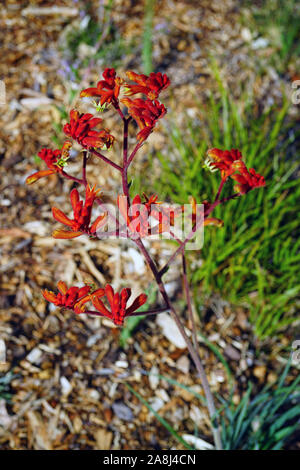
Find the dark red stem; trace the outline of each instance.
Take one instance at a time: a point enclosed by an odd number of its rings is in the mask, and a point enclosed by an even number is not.
[[[191,297],[190,293],[190,289],[187,276],[187,270],[185,252],[183,252],[182,255],[183,278],[184,283],[184,287],[187,301],[189,320],[190,320],[193,338],[193,344],[195,349],[197,350],[198,346],[197,335],[196,329],[195,318],[193,312]]]
[[[99,152],[94,149],[89,149],[89,151],[99,158],[101,159],[108,164],[114,168],[121,172],[122,171],[122,167],[112,161]]]

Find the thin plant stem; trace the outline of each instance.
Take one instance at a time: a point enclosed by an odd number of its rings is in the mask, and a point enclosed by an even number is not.
[[[196,329],[195,318],[193,311],[189,285],[187,275],[187,270],[185,253],[183,250],[182,254],[182,258],[183,276],[184,286],[187,303],[188,309],[188,314],[191,326],[192,331],[193,343],[194,347],[197,351],[198,345]]]
[[[218,201],[223,187],[226,180],[222,178],[216,195],[215,201]]]
[[[184,340],[195,365],[200,378],[207,401],[207,405],[211,421],[215,445],[217,450],[222,450],[222,444],[219,427],[215,425],[216,413],[216,409],[214,403],[213,396],[210,390],[209,384],[199,355],[193,346],[187,335],[178,315],[170,301],[160,274],[153,260],[144,245],[141,239],[139,239],[134,241],[140,249],[146,260],[148,265],[152,272],[164,300],[170,311],[171,315],[175,322]]]
[[[61,175],[67,179],[71,180],[79,184],[83,184],[83,180],[72,176],[73,175],[70,175],[63,170],[61,173]]]
[[[121,172],[122,171],[122,167],[117,164],[109,159],[99,152],[94,149],[91,148],[90,151],[93,154],[104,161],[105,162],[117,170]]]
[[[135,156],[137,152],[141,147],[143,144],[143,142],[139,142],[134,149],[131,154],[128,160],[127,165],[127,169],[131,163],[132,163],[133,159]]]
[[[89,152],[85,151],[83,153],[82,171],[82,180],[85,187],[86,187],[88,183],[87,184],[86,169],[88,154],[88,153]]]
[[[166,263],[164,267],[159,271],[161,275],[165,274],[171,264],[177,256],[179,254],[183,252],[185,248],[185,245],[194,237],[195,233],[199,228],[202,223],[203,225],[203,220],[201,217],[201,219],[197,225],[190,232],[186,238],[174,252]],[[237,193],[221,200],[216,200],[213,204],[212,203],[204,214],[204,219],[213,211],[215,207],[239,196],[240,196],[240,193]]]
[[[127,171],[128,165],[127,167],[128,146],[128,131],[129,119],[124,118],[124,125],[123,146],[123,159],[122,180],[123,192],[126,197],[127,197],[128,205],[130,204],[129,191],[128,182]]]
[[[170,311],[169,310],[169,308],[165,307],[161,307],[163,308],[151,309],[143,311],[137,311],[132,313],[125,318],[128,318],[134,316],[147,316],[154,315],[166,312]],[[104,317],[107,316],[98,311],[90,310],[86,310],[88,311],[80,312],[82,313],[96,316],[100,316]]]

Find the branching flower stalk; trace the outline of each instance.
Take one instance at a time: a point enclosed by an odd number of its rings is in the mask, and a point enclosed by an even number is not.
[[[69,217],[58,208],[52,207],[53,218],[68,228],[54,230],[53,237],[59,239],[72,239],[85,234],[94,239],[104,239],[114,237],[131,239],[143,255],[152,273],[165,306],[140,311],[148,297],[143,292],[131,301],[131,289],[127,287],[116,293],[110,283],[93,290],[91,285],[67,287],[63,281],[57,282],[58,294],[48,290],[42,292],[45,299],[58,307],[69,309],[76,313],[110,318],[116,326],[122,326],[127,317],[139,315],[156,315],[166,311],[170,313],[182,336],[201,380],[211,421],[212,430],[216,449],[222,449],[221,437],[213,398],[199,353],[196,326],[187,274],[187,268],[185,251],[188,244],[202,227],[213,225],[219,227],[223,224],[222,220],[210,216],[214,209],[232,199],[240,197],[255,188],[266,185],[264,178],[253,170],[247,168],[238,149],[224,150],[213,148],[208,150],[205,165],[211,171],[221,171],[221,182],[213,202],[203,201],[201,217],[198,213],[199,205],[194,198],[189,198],[192,212],[189,216],[191,223],[191,230],[182,239],[178,238],[175,229],[175,219],[186,213],[183,205],[180,210],[166,207],[157,201],[157,196],[136,195],[131,199],[128,172],[139,150],[154,130],[157,123],[167,112],[165,106],[158,101],[159,94],[170,85],[169,77],[160,73],[152,73],[148,76],[130,71],[126,72],[127,79],[119,78],[113,68],[106,68],[96,87],[82,90],[80,97],[93,97],[97,112],[109,106],[113,107],[123,122],[122,164],[119,164],[102,154],[113,146],[115,138],[108,129],[102,127],[102,119],[89,113],[82,114],[73,109],[70,113],[70,122],[65,125],[63,129],[68,138],[80,144],[82,148],[82,173],[80,179],[66,172],[72,141],[67,139],[60,150],[42,149],[38,155],[45,162],[47,169],[35,173],[27,178],[27,183],[31,184],[43,177],[55,174],[70,180],[75,184],[82,185],[85,190],[85,199],[81,200],[77,188],[72,189],[70,195],[73,217]],[[123,220],[111,213],[102,200],[100,190],[89,185],[87,173],[88,154],[93,154],[104,163],[120,173],[122,188],[122,193],[117,196],[116,204]],[[192,337],[191,341],[182,321],[175,309],[166,290],[163,277],[172,263],[181,254],[184,288]],[[164,266],[157,266],[142,240],[149,236],[156,235],[161,236],[166,233],[179,245]],[[128,147],[129,126],[134,120],[138,127],[136,143],[130,154]],[[229,197],[221,199],[221,195],[224,185],[231,180],[235,180],[234,191]],[[95,201],[102,210],[102,214],[93,221],[92,212]],[[108,220],[115,223],[114,229],[108,230]],[[128,98],[137,94],[144,98]]]

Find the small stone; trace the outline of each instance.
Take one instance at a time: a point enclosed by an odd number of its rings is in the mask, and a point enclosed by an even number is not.
[[[123,361],[119,360],[120,361],[116,361],[115,366],[121,368],[126,368],[124,369],[128,368],[128,363],[127,361]]]
[[[31,352],[27,355],[26,359],[31,363],[39,364],[41,362],[42,352],[39,348],[35,348],[30,351]]]
[[[184,340],[175,322],[168,314],[164,313],[157,316],[157,323],[162,329],[164,336],[173,344],[178,348],[183,349],[187,348]]]
[[[158,368],[155,366],[153,366],[149,374],[149,383],[152,390],[158,389],[157,388],[160,380],[158,376],[159,372]]]
[[[260,380],[258,381],[263,381],[265,377],[266,371],[266,367],[262,365],[257,365],[256,367],[255,365],[253,372],[254,376],[258,378]]]
[[[261,37],[252,42],[252,49],[255,50],[267,47],[269,45],[269,41],[266,39]]]
[[[62,395],[65,396],[65,397],[69,395],[72,389],[72,385],[71,384],[66,377],[62,376],[60,379],[60,383],[62,388]]]
[[[133,419],[133,414],[130,408],[123,403],[121,402],[116,402],[112,404],[112,408],[116,416],[120,419],[126,421],[132,421]]]
[[[183,373],[188,374],[190,365],[190,362],[187,356],[182,356],[177,360],[176,364],[178,369],[183,372]]]
[[[246,28],[242,28],[241,32],[241,36],[244,41],[249,42],[251,41],[252,37],[251,31],[248,28],[244,27]]]
[[[224,348],[224,353],[228,358],[232,360],[237,361],[240,359],[240,353],[236,350],[238,349],[233,348],[231,345],[227,345],[225,349]]]
[[[149,400],[149,402],[151,406],[154,410],[155,411],[159,411],[164,405],[164,401],[159,397],[154,397]]]

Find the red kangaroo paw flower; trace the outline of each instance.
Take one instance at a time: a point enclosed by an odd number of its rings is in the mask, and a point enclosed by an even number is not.
[[[126,309],[126,316],[129,316],[141,307],[147,300],[147,295],[143,293],[136,298],[130,307]]]
[[[67,161],[69,157],[69,153],[72,145],[70,141],[66,141],[63,145],[62,149],[57,149],[53,151],[53,150],[45,148],[41,150],[38,154],[39,158],[43,160],[47,164],[48,170],[39,171],[30,176],[26,180],[26,184],[31,184],[43,177],[48,176],[55,173],[60,173],[63,171],[63,167],[67,164]]]
[[[64,230],[57,230],[59,229],[52,231],[52,237],[56,239],[71,239],[76,238],[84,234],[84,232],[79,231],[75,232]]]
[[[207,151],[208,160],[206,160],[207,166],[214,170],[220,169],[221,173],[221,177],[225,180],[238,169],[238,166],[242,159],[242,155],[240,151],[236,149],[226,150],[225,151],[216,148],[212,148]]]
[[[156,100],[153,102],[149,99],[144,100],[140,99],[136,99],[132,100],[128,98],[123,98],[121,101],[128,109],[129,114],[134,118],[138,125],[141,131],[137,134],[137,138],[141,143],[148,137],[153,130],[158,120],[166,114],[167,110],[163,104]]]
[[[226,180],[229,176],[239,184],[234,186],[234,191],[244,194],[257,187],[265,186],[265,181],[264,177],[256,173],[254,169],[248,169],[242,159],[242,154],[238,149],[224,150],[214,148],[207,151],[208,158],[206,162],[208,166],[214,170],[219,169],[221,173],[222,180]]]
[[[80,143],[83,147],[87,148],[91,148],[91,147],[108,149],[112,146],[114,142],[114,138],[107,129],[97,130],[93,129],[98,127],[100,123],[101,125],[102,119],[98,118],[94,118],[92,114],[88,113],[84,114],[80,114],[78,111],[73,109],[70,113],[70,123],[65,124],[63,129],[65,134]]]
[[[37,181],[39,179],[50,175],[56,173],[56,171],[54,170],[41,170],[43,171],[39,171],[29,176],[26,180],[26,184],[30,185]]]
[[[89,234],[94,233],[101,223],[100,221],[106,216],[106,214],[99,216],[90,228],[90,223],[93,204],[99,194],[100,190],[96,190],[95,185],[92,189],[87,184],[85,202],[81,201],[77,189],[71,190],[70,198],[73,211],[73,219],[71,219],[64,214],[60,209],[54,207],[52,210],[53,216],[56,220],[71,228],[71,231],[61,230],[55,230],[52,235],[55,238],[68,239],[77,237],[85,233]],[[103,221],[103,226],[105,221]]]
[[[100,80],[97,84],[97,87],[92,88],[88,88],[81,91],[80,97],[96,97],[100,98],[100,105],[102,106],[106,103],[110,103],[117,104],[120,91],[120,88],[124,81],[119,77],[116,76],[116,72],[114,68],[106,68],[103,73],[104,80]]]
[[[84,313],[86,309],[85,303],[87,303],[89,301],[93,301],[94,298],[98,299],[98,298],[103,296],[104,294],[105,296],[105,292],[103,288],[100,288],[95,291],[86,295],[85,295],[77,302],[76,303],[74,307],[74,312],[77,314]]]
[[[54,219],[61,223],[70,227],[74,226],[73,225],[73,223],[60,209],[53,207],[52,210],[52,212]]]
[[[128,229],[132,236],[135,234],[142,238],[148,235],[160,234],[169,230],[171,226],[174,226],[174,218],[182,214],[182,208],[176,210],[170,210],[165,207],[160,207],[161,202],[158,201],[158,195],[147,196],[143,193],[144,200],[142,201],[141,196],[137,195],[133,198],[131,206],[128,207],[126,195],[119,195],[117,201],[120,212],[124,219]],[[152,217],[158,221],[158,224],[152,227],[150,225],[150,217]]]
[[[126,317],[131,315],[135,311],[146,302],[147,298],[147,294],[141,294],[137,297],[129,308],[127,308],[127,302],[131,295],[131,289],[127,288],[123,288],[120,293],[115,293],[111,285],[106,285],[104,290],[107,301],[109,308],[104,305],[103,301],[99,299],[99,296],[91,294],[93,306],[104,316],[112,320],[117,326],[122,326]]]
[[[126,95],[130,96],[137,93],[143,93],[151,100],[157,99],[161,91],[166,88],[170,85],[170,81],[166,74],[162,75],[160,72],[156,73],[152,72],[149,76],[142,74],[138,74],[132,71],[127,71],[126,73],[127,77],[138,85],[131,85],[126,83]]]
[[[46,300],[54,304],[59,307],[64,307],[72,309],[74,308],[76,303],[80,301],[82,302],[85,296],[90,292],[91,288],[90,286],[85,286],[80,288],[75,286],[68,288],[63,281],[59,281],[57,285],[59,292],[56,294],[51,291],[46,290],[42,291],[42,294]]]
[[[258,187],[262,187],[265,186],[265,178],[261,175],[256,173],[254,169],[250,168],[248,171],[246,167],[244,168],[241,174],[235,174],[230,177],[239,183],[234,186],[234,190],[242,194],[245,194],[251,190]]]

